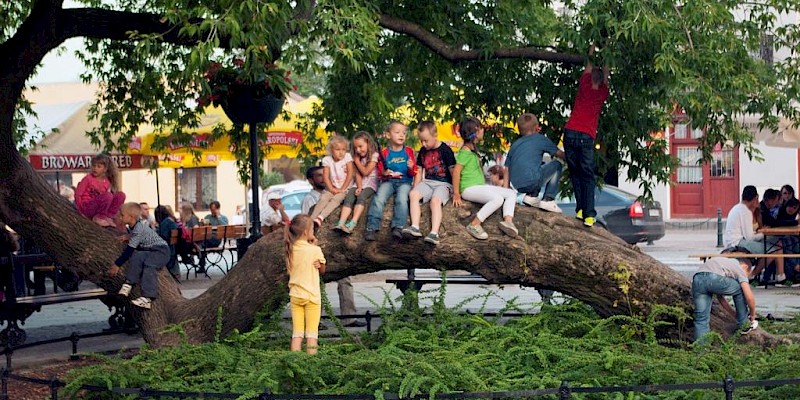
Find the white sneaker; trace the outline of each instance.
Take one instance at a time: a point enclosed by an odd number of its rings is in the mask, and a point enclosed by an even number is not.
[[[132,289],[132,287],[130,284],[124,283],[121,288],[118,292],[119,295],[127,297],[130,293]]]
[[[151,301],[149,298],[145,297],[140,297],[131,301],[132,304],[139,307],[147,309],[151,309]]]
[[[558,205],[553,200],[547,201],[543,201],[545,200],[539,202],[538,207],[539,208],[546,211],[557,213],[562,213],[562,211]]]
[[[540,203],[540,199],[537,197],[533,196],[525,195],[523,199],[523,203],[529,206],[533,207],[537,207]]]

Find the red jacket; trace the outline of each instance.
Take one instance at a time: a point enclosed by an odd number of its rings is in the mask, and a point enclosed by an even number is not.
[[[377,171],[379,178],[384,181],[392,178],[384,176],[383,172],[387,169],[385,163],[389,152],[389,148],[383,148],[379,153],[379,161],[377,165]],[[407,146],[404,146],[404,150],[408,157],[408,159],[412,161],[412,167],[408,169],[408,176],[413,177],[416,175],[418,167],[414,155],[414,150]]]

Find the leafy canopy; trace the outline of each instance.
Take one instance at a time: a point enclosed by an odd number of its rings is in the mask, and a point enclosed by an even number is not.
[[[612,94],[602,114],[599,132],[601,168],[627,167],[629,180],[641,180],[646,195],[653,181],[668,182],[675,160],[665,152],[665,140],[651,140],[651,133],[669,125],[676,104],[683,108],[695,127],[707,128],[701,143],[706,158],[716,144],[741,145],[748,154],[757,156],[748,133],[736,122],[736,116],[747,112],[761,115],[764,126],[776,127],[779,115],[798,121],[796,108],[800,71],[796,52],[800,31],[790,16],[800,8],[800,0],[728,1],[601,0],[553,2],[545,0],[472,1],[446,0],[435,2],[404,1],[300,0],[295,2],[252,0],[172,0],[124,1],[76,0],[78,6],[128,12],[131,18],[126,40],[104,38],[102,31],[86,40],[86,51],[80,55],[90,70],[82,79],[103,81],[103,92],[93,110],[103,126],[90,134],[110,147],[122,147],[144,126],[171,133],[171,140],[187,141],[189,129],[198,123],[196,100],[210,91],[202,76],[210,64],[240,57],[253,67],[275,62],[301,77],[315,77],[311,84],[300,78],[300,90],[321,90],[322,104],[305,123],[309,143],[314,142],[313,127],[325,120],[329,129],[351,136],[357,129],[380,133],[390,118],[400,117],[412,126],[421,119],[458,120],[470,114],[505,125],[525,111],[538,114],[545,126],[544,133],[557,141],[571,109],[583,58],[592,42],[599,48],[590,61],[610,67]],[[4,2],[0,22],[0,40],[8,41],[31,14],[33,0]],[[150,13],[172,28],[159,30],[139,30],[133,16]],[[500,127],[485,145],[493,149],[516,134]],[[757,57],[766,44],[785,57],[769,64]],[[396,115],[400,105],[409,105],[410,114]]]

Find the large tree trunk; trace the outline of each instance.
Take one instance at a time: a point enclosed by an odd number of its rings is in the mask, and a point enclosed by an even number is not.
[[[483,223],[491,239],[481,242],[470,237],[463,227],[477,207],[458,209],[449,206],[444,209],[441,245],[433,247],[420,240],[394,240],[385,226],[376,242],[363,241],[363,228],[344,238],[324,227],[317,236],[329,263],[324,279],[330,281],[347,276],[389,269],[426,268],[467,270],[481,275],[491,282],[518,282],[524,285],[553,289],[583,301],[603,316],[619,314],[647,316],[656,305],[674,306],[692,316],[690,285],[687,279],[600,228],[588,229],[574,219],[525,207],[518,207],[515,221],[520,230],[519,238],[510,239],[497,229],[498,215]],[[159,283],[161,297],[149,311],[135,313],[146,341],[154,346],[171,345],[181,339],[176,333],[162,333],[168,324],[183,324],[188,340],[197,343],[213,340],[218,317],[223,337],[235,329],[246,330],[251,326],[258,311],[285,307],[287,278],[284,265],[281,232],[274,232],[253,245],[227,276],[200,296],[191,300],[183,299],[174,281],[163,271]],[[117,291],[122,282],[122,276],[109,277],[105,273],[122,248],[112,235],[80,215],[39,177],[18,153],[8,162],[0,162],[0,172],[4,178],[0,190],[0,218],[23,236],[31,238],[62,264],[112,293]],[[711,326],[719,332],[729,332],[734,328],[731,316],[714,313]],[[659,334],[675,339],[691,339],[691,325],[680,329],[666,329]],[[771,344],[769,335],[748,335],[749,339]],[[390,220],[391,203],[387,206],[385,222]],[[426,212],[421,220],[430,221]]]

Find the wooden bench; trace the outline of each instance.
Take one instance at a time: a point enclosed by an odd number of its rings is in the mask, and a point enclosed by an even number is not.
[[[386,283],[394,284],[404,295],[408,289],[419,291],[425,284],[470,285],[476,285],[480,286],[491,285],[503,286],[507,284],[512,285],[519,285],[519,282],[490,282],[481,276],[476,274],[468,275],[459,275],[447,276],[445,280],[440,276],[416,277],[410,269],[408,278],[394,278],[386,279]],[[555,292],[551,290],[536,288],[544,303],[550,304]],[[417,308],[418,306],[416,299],[404,299],[404,307]],[[406,302],[411,300],[411,304]]]
[[[63,303],[102,298],[108,295],[108,292],[102,289],[98,288],[71,292],[66,292],[41,295],[20,297],[16,298],[16,304],[42,305],[57,304]]]
[[[773,254],[767,253],[767,254],[736,252],[729,253],[721,253],[697,254],[689,255],[690,258],[696,258],[705,261],[709,258],[715,257],[732,258],[746,258],[750,259],[773,258],[780,258],[784,259],[789,258],[800,258],[800,254]],[[775,282],[763,280],[758,286],[763,285],[765,289],[771,286],[777,286]]]
[[[800,254],[765,254],[753,253],[733,252],[731,253],[722,253],[696,254],[687,256],[690,258],[696,258],[704,261],[709,258],[715,257],[732,258],[752,258],[756,259],[763,258],[800,258]]]
[[[445,280],[438,276],[424,277],[416,277],[398,278],[386,279],[386,283],[394,284],[403,294],[410,288],[418,291],[426,284],[436,284],[440,285],[444,283],[458,285],[498,285],[511,284],[511,282],[501,283],[496,283],[490,282],[481,276],[477,275],[459,275],[455,276],[448,276]]]

